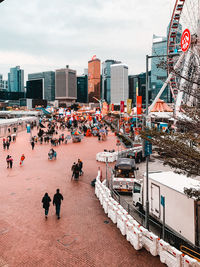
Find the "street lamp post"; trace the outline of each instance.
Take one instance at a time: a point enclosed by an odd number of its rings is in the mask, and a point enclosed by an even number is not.
[[[148,118],[149,112],[149,106],[148,108],[149,102],[149,76],[148,78],[149,59],[153,58],[166,57],[169,55],[151,55],[152,56],[146,55],[146,127],[150,126],[149,125],[149,116]],[[145,221],[145,226],[148,230],[149,228],[149,174],[149,152],[146,157],[146,204]],[[176,56],[179,54],[177,53],[173,54],[170,55],[171,56]],[[151,110],[152,108],[153,103],[151,106]],[[157,95],[156,99],[158,97]],[[165,88],[164,86],[163,88]],[[165,85],[166,87],[166,84]],[[161,92],[160,93],[161,95]],[[155,103],[155,100],[154,101]]]
[[[149,229],[149,187],[148,189],[149,185],[148,169],[149,161],[149,155],[147,155],[146,158],[146,204],[145,221],[145,225],[146,229]],[[149,91],[148,93],[149,87],[148,70],[148,61],[149,57],[150,56],[146,55],[146,128],[148,125],[148,109]]]

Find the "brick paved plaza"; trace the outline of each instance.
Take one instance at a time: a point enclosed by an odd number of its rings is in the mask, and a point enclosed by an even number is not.
[[[35,148],[32,152],[29,141],[30,135],[24,132],[18,134],[16,143],[11,143],[10,151],[3,151],[1,139],[0,156],[1,183],[0,192],[0,266],[50,266],[54,267],[59,266],[136,266],[140,267],[145,266],[163,266],[160,262],[158,257],[154,257],[144,250],[136,251],[133,248],[120,233],[116,226],[107,217],[94,193],[94,188],[89,184],[97,175],[98,165],[105,169],[104,164],[96,162],[95,157],[97,152],[103,151],[103,149],[116,149],[115,143],[116,143],[115,137],[110,133],[106,142],[98,142],[96,137],[92,137],[84,138],[82,142],[73,144],[70,140],[67,145],[63,144],[55,148],[57,152],[57,161],[48,161],[48,152],[50,148],[50,144],[36,144]],[[45,192],[48,192],[52,200],[57,187],[58,187],[65,198],[61,207],[61,219],[57,220],[54,207],[51,202],[48,219],[46,221],[43,210],[41,200]],[[71,164],[79,158],[84,162],[83,170],[84,174],[78,182],[71,181]],[[6,169],[6,157],[9,153],[14,159],[13,169]],[[22,153],[25,154],[24,166],[20,167],[19,162]],[[108,224],[103,222],[107,220]]]

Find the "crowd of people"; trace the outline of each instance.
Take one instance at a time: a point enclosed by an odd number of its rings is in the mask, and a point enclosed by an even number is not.
[[[37,126],[37,134],[33,136],[31,134],[30,142],[32,150],[34,150],[36,146],[44,144],[51,146],[48,155],[48,159],[52,160],[57,158],[57,153],[54,149],[54,147],[64,144],[67,144],[68,140],[72,139],[74,132],[78,132],[82,137],[87,135],[89,131],[93,136],[96,136],[98,141],[104,140],[108,134],[107,128],[105,124],[93,118],[89,121],[84,118],[78,120],[75,118],[66,120],[62,118],[58,117],[52,120],[46,119],[48,118],[41,119],[38,125],[31,124],[31,133],[33,133],[34,126]],[[83,162],[80,158],[76,161],[78,162],[74,162],[71,168],[72,174],[71,180],[78,180],[83,174]],[[60,208],[63,197],[58,188],[57,191],[53,198],[53,204],[56,208],[56,215],[59,220],[60,218]],[[12,135],[10,130],[8,131],[8,135],[2,139],[3,141],[3,150],[9,150],[10,144],[16,141],[16,130]],[[45,218],[47,219],[48,216],[51,198],[46,191],[42,199],[43,207],[45,211]],[[13,157],[9,154],[6,158],[7,168],[12,170],[13,166]],[[25,154],[21,154],[19,165],[23,167],[25,159]],[[63,132],[67,129],[66,133]]]

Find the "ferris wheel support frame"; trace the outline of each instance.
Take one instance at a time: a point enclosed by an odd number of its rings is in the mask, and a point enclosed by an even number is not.
[[[178,92],[175,104],[175,109],[174,107],[175,113],[176,114],[174,114],[177,119],[177,117],[180,111],[181,104],[183,97],[184,89],[184,85],[186,82],[187,81],[183,78],[181,78],[180,82],[180,86]],[[186,53],[182,53],[185,55],[185,61],[183,69],[181,75],[181,77],[185,77],[186,75],[187,67],[189,63],[191,55],[190,50],[190,48]]]
[[[156,103],[162,94],[166,87],[170,81],[170,80],[174,74],[172,73],[174,72],[171,72],[168,77],[164,83],[162,87],[155,98],[153,102],[150,106],[148,112],[150,113],[151,111],[154,107]],[[174,68],[174,70],[178,69],[180,66],[185,55],[186,54],[182,53],[175,65]]]

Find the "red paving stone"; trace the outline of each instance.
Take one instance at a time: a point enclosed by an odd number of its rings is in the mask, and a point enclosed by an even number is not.
[[[74,144],[70,141],[67,145],[63,144],[56,148],[58,157],[56,161],[48,161],[47,154],[50,148],[50,144],[36,145],[32,152],[29,141],[30,135],[24,132],[18,134],[16,143],[11,144],[9,152],[1,150],[0,155],[1,184],[0,191],[0,266],[64,266],[139,266],[164,266],[160,262],[158,257],[154,257],[144,250],[136,251],[125,238],[120,233],[116,226],[107,217],[94,193],[94,189],[90,184],[91,180],[97,176],[98,165],[105,169],[105,164],[96,162],[96,153],[108,149],[114,149],[116,141],[112,133],[105,142],[98,142],[96,137],[92,137],[84,138],[82,142]],[[45,192],[48,192],[52,199],[57,188],[60,188],[64,198],[61,208],[61,219],[57,221],[53,205],[51,203],[48,220],[45,220],[41,200]],[[75,182],[71,181],[71,164],[79,158],[82,159],[84,164],[84,175],[79,182]],[[5,159],[8,154],[12,155],[14,162],[12,170],[6,168],[6,163]],[[23,152],[25,156],[24,166],[19,166],[20,157]],[[109,225],[104,223],[105,219],[109,221]]]

